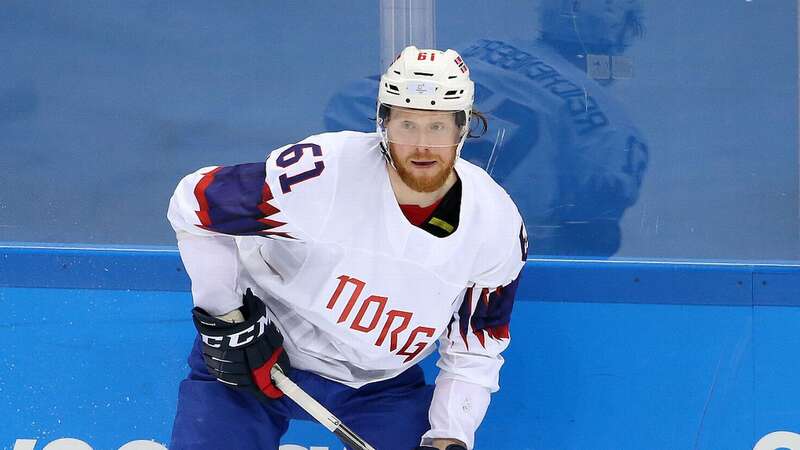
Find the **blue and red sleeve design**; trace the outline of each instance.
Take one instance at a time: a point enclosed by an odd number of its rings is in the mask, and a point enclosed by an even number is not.
[[[459,332],[467,349],[470,349],[467,337],[469,333],[473,333],[484,348],[486,335],[495,340],[510,339],[509,324],[515,295],[519,281],[519,277],[505,286],[499,287],[493,290],[482,288],[473,311],[474,288],[468,288],[458,313],[459,319]]]
[[[282,236],[288,238],[294,238],[287,233],[273,230],[287,224],[269,217],[281,212],[274,204],[271,189],[265,181],[266,168],[264,163],[251,163],[225,167],[219,167],[204,174],[200,181],[195,185],[194,194],[200,207],[196,213],[201,223],[200,227],[210,231],[232,235]]]

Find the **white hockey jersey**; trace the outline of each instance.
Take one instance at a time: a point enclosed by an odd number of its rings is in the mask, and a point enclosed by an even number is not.
[[[460,159],[455,166],[463,187],[458,228],[447,237],[437,237],[411,224],[401,211],[390,184],[385,162],[378,149],[380,137],[373,133],[340,132],[317,135],[273,151],[264,163],[204,168],[182,179],[171,200],[168,217],[178,236],[182,258],[192,281],[194,303],[213,314],[223,314],[241,305],[241,293],[249,287],[265,302],[284,338],[284,346],[293,366],[354,387],[394,377],[432,352],[438,339],[440,372],[430,414],[432,427],[425,438],[454,437],[472,445],[473,435],[488,406],[490,392],[497,391],[502,350],[508,346],[510,317],[518,276],[526,257],[527,243],[520,215],[508,195],[481,169]]]

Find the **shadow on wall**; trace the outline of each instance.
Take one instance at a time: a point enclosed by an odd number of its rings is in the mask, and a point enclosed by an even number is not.
[[[618,251],[621,242],[620,221],[625,210],[636,202],[649,158],[646,140],[615,99],[609,96],[606,87],[618,80],[632,77],[632,63],[623,53],[635,40],[644,36],[643,13],[640,0],[604,1],[596,0],[582,1],[544,0],[540,9],[541,34],[526,40],[504,42],[487,37],[458,49],[470,68],[476,87],[475,107],[489,118],[489,130],[482,138],[467,140],[461,157],[485,169],[515,200],[528,228],[532,255],[573,255],[607,257]],[[373,76],[350,84],[331,99],[325,111],[325,123],[328,130],[374,131],[375,101],[379,76]]]

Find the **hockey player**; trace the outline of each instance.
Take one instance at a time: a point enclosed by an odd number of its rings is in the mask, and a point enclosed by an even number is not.
[[[618,251],[621,241],[620,221],[625,210],[636,202],[649,157],[646,140],[617,100],[612,97],[605,86],[611,83],[612,78],[602,79],[586,74],[589,55],[600,55],[614,61],[643,33],[641,0],[542,0],[538,6],[541,32],[536,39],[509,41],[482,39],[466,47],[461,53],[476,79],[475,107],[492,119],[492,130],[463,150],[463,157],[486,170],[514,199],[528,227],[536,255],[610,256]],[[368,94],[374,91],[377,76],[350,84],[330,101],[325,113],[326,128],[331,130],[368,128],[374,106]]]
[[[475,433],[489,405],[491,393],[497,390],[503,351],[509,343],[509,322],[519,274],[526,258],[527,240],[521,217],[508,195],[481,169],[458,157],[470,132],[474,86],[468,68],[456,51],[422,50],[408,46],[380,79],[376,133],[344,132],[320,134],[270,152],[265,163],[203,168],[181,180],[171,200],[168,217],[176,232],[181,256],[192,283],[194,322],[200,335],[189,357],[191,371],[181,386],[170,449],[276,449],[291,419],[311,420],[272,384],[269,374],[274,364],[374,447],[381,450],[472,449]],[[426,385],[418,363],[438,345],[440,370],[433,387]]]

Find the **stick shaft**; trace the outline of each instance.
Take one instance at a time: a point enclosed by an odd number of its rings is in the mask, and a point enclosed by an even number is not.
[[[270,373],[275,386],[307,412],[321,424],[336,435],[344,442],[355,450],[376,450],[355,433],[343,424],[339,419],[282,373],[278,366],[273,366]]]

